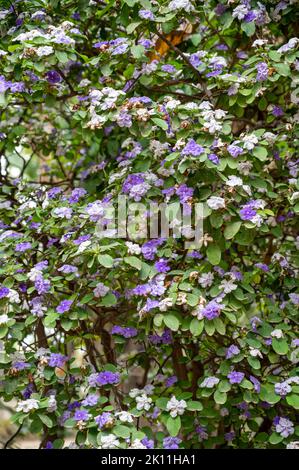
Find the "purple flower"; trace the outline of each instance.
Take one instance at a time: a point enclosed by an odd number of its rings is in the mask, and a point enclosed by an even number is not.
[[[138,14],[141,19],[150,20],[155,20],[155,16],[152,11],[144,9],[143,9],[139,11]]]
[[[100,386],[111,385],[119,383],[120,379],[120,375],[117,371],[116,373],[109,371],[104,371],[97,374],[96,380],[96,384]]]
[[[89,417],[88,411],[84,410],[76,410],[74,416],[74,420],[77,421],[86,421],[90,418]]]
[[[177,376],[173,375],[175,376],[168,377],[165,382],[165,386],[168,387],[170,387],[176,383],[177,383],[178,379]]]
[[[154,449],[154,441],[146,437],[142,439],[141,442],[147,449]]]
[[[275,393],[283,397],[285,396],[292,391],[292,387],[286,382],[282,382],[280,383],[276,383],[274,387]]]
[[[61,314],[70,310],[70,308],[73,302],[72,300],[64,300],[60,302],[56,309],[56,312]]]
[[[168,437],[163,439],[163,448],[166,449],[177,449],[179,448],[179,444],[182,442],[181,439],[180,439],[176,437]]]
[[[59,208],[55,208],[53,212],[57,217],[62,218],[71,219],[72,215],[72,209],[67,207],[57,207]]]
[[[282,437],[286,438],[294,433],[294,424],[289,419],[282,417],[280,417],[277,421],[275,428],[276,432],[280,434]]]
[[[239,213],[242,220],[251,220],[256,216],[257,212],[249,205],[244,205],[242,209],[241,209]]]
[[[172,335],[170,330],[169,329],[165,329],[162,335],[160,336],[156,334],[152,335],[149,335],[149,341],[155,345],[165,344],[171,344],[172,342]]]
[[[276,105],[274,105],[272,110],[272,114],[276,117],[280,117],[284,115],[284,113],[281,107]]]
[[[256,13],[254,11],[250,11],[245,15],[244,20],[247,23],[254,21],[256,18]]]
[[[155,269],[160,273],[165,273],[169,271],[170,271],[171,268],[168,265],[168,261],[165,259],[161,258],[160,260],[155,263]]]
[[[256,81],[263,81],[267,80],[268,76],[268,72],[269,72],[267,64],[264,62],[260,62],[256,65],[257,71]]]
[[[18,243],[15,248],[15,251],[20,252],[24,252],[31,249],[32,248],[32,244],[29,242],[20,242],[22,243]]]
[[[59,353],[51,353],[50,356],[48,363],[49,366],[52,367],[63,367],[67,359],[67,357]]]
[[[64,265],[59,268],[58,267],[58,271],[63,273],[65,274],[76,273],[78,272],[78,268],[77,267],[72,265],[66,265],[68,264]]]
[[[137,336],[138,333],[136,328],[130,327],[123,327],[116,325],[112,328],[111,332],[112,334],[116,334],[124,337],[125,338],[131,338]]]
[[[237,145],[233,144],[232,144],[227,147],[227,149],[228,151],[233,158],[237,158],[239,155],[243,153],[243,149]]]
[[[255,392],[258,393],[260,392],[261,386],[259,380],[254,377],[255,376],[250,376],[249,378],[252,383],[253,383]]]
[[[47,194],[48,198],[51,199],[55,198],[56,196],[62,192],[63,192],[63,189],[60,187],[54,187],[50,189],[49,189],[46,194]]]
[[[231,431],[229,432],[224,435],[225,440],[229,442],[230,441],[232,441],[235,437],[235,432],[233,431]]]
[[[223,307],[223,305],[214,300],[212,300],[204,307],[202,311],[202,315],[209,320],[211,320],[218,317],[220,314]]]
[[[226,354],[226,359],[229,359],[240,353],[240,349],[235,345],[232,345],[227,349]]]
[[[183,156],[187,156],[191,155],[193,156],[197,156],[201,155],[204,151],[204,148],[196,143],[194,139],[189,139],[189,140],[185,147],[183,148],[182,153]]]
[[[259,269],[260,269],[265,272],[269,272],[270,269],[269,268],[267,264],[261,263],[256,263],[254,266]]]
[[[208,155],[208,159],[213,163],[216,165],[220,164],[219,163],[219,159],[217,155],[213,153],[212,153]]]
[[[31,366],[27,363],[23,361],[17,361],[12,364],[12,368],[13,368],[19,371],[23,370]]]
[[[71,195],[68,200],[70,204],[77,203],[80,199],[80,198],[84,197],[87,193],[87,191],[83,188],[76,188],[72,191]]]
[[[297,306],[299,305],[299,294],[295,293],[291,293],[290,295],[289,293],[289,298],[292,303]]]
[[[0,299],[5,298],[3,297],[7,297],[10,292],[10,289],[6,287],[2,286],[0,288]]]
[[[90,394],[82,401],[82,405],[85,406],[95,406],[98,402],[99,398],[98,395],[94,394]]]
[[[22,395],[24,399],[29,399],[31,396],[34,390],[34,385],[33,383],[29,383],[22,392]]]
[[[195,68],[197,68],[201,66],[202,65],[201,56],[199,53],[194,53],[190,55],[189,60],[190,64]]]
[[[51,285],[49,280],[44,279],[42,275],[38,275],[40,276],[37,276],[34,282],[35,288],[37,291],[39,295],[41,295],[47,293],[50,289]]]
[[[153,260],[155,256],[158,246],[160,246],[163,242],[165,240],[161,239],[151,239],[142,245],[141,250],[142,253],[145,259],[149,260]]]
[[[103,412],[103,413],[95,417],[95,421],[97,425],[98,425],[100,429],[104,428],[104,427],[113,423],[113,417],[111,413],[107,412]]]
[[[192,198],[194,190],[192,189],[194,188],[190,188],[185,184],[181,184],[176,190],[176,194],[179,196],[180,200],[181,203],[185,203],[188,202],[189,199]]]
[[[161,70],[164,72],[169,73],[173,73],[177,70],[176,69],[173,65],[167,64],[163,65],[162,64]]]
[[[240,384],[244,378],[245,376],[245,374],[241,372],[233,371],[231,371],[227,376],[231,384]]]
[[[61,76],[57,71],[53,70],[46,72],[46,77],[47,81],[51,84],[55,84],[58,83],[62,81],[62,77]]]

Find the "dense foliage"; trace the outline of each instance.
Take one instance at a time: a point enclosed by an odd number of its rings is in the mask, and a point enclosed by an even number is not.
[[[294,448],[298,443],[299,378],[298,293],[299,238],[296,225],[299,208],[298,158],[299,76],[298,1],[212,0],[121,0],[99,1],[79,0],[0,1],[0,153],[1,157],[0,196],[0,336],[2,342],[0,395],[3,401],[18,400],[12,420],[21,431],[38,434],[42,447],[163,448]],[[105,208],[125,194],[130,202],[177,202],[191,210],[193,203],[204,204],[204,232],[200,249],[185,249],[185,237],[126,239],[114,234],[100,239],[95,228],[108,223]]]

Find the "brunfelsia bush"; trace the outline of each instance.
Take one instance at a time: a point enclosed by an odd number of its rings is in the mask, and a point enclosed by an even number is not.
[[[151,2],[147,0],[97,1],[1,1],[0,150],[1,154],[0,333],[3,345],[0,392],[3,401],[18,400],[12,421],[40,437],[41,447],[64,447],[64,437],[71,435],[79,447],[134,448],[296,447],[299,399],[298,360],[298,239],[295,220],[299,209],[298,161],[298,1],[208,1],[176,0]],[[106,206],[116,201],[119,195],[126,195],[130,202],[179,202],[187,208],[200,201],[204,208],[204,236],[199,250],[185,250],[185,238],[131,239],[97,237],[96,227],[107,222]]]

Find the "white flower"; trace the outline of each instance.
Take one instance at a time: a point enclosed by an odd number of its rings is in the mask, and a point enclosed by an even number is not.
[[[262,39],[258,39],[256,40],[252,43],[252,47],[260,47],[268,43],[268,40]]]
[[[226,294],[227,294],[235,290],[238,286],[235,284],[234,284],[232,280],[223,280],[220,285],[220,288],[224,290],[222,291]]]
[[[9,320],[9,319],[8,315],[4,314],[0,315],[0,325],[5,325]]]
[[[101,436],[101,447],[104,449],[108,449],[118,447],[120,444],[119,439],[118,441],[117,437],[112,434],[110,434],[106,436]]]
[[[252,150],[258,142],[258,138],[253,134],[249,135],[244,136],[243,140],[244,146],[247,150]]]
[[[208,273],[204,273],[199,277],[198,282],[201,286],[201,287],[206,288],[211,286],[213,282],[214,278],[214,274],[210,272]]]
[[[289,449],[299,449],[299,441],[295,441],[288,443],[286,448]]]
[[[241,20],[247,15],[248,11],[248,10],[247,6],[243,4],[238,6],[233,10],[232,17]]]
[[[163,299],[159,302],[159,310],[164,312],[168,310],[168,308],[172,306],[173,305],[173,301],[170,297]]]
[[[131,413],[124,411],[122,411],[115,414],[115,416],[117,416],[120,421],[126,423],[133,423],[133,415]]]
[[[139,411],[144,409],[144,410],[148,411],[150,408],[152,403],[152,399],[146,396],[148,395],[144,394],[140,395],[142,396],[137,396],[136,399],[137,406],[136,407]]]
[[[13,289],[10,289],[8,296],[8,297],[12,303],[20,303],[20,299],[19,295],[17,291]]]
[[[35,267],[31,269],[27,275],[28,279],[33,282],[40,276],[42,275],[42,271],[37,269],[37,267],[36,269]]]
[[[189,0],[173,0],[169,3],[168,8],[170,11],[175,10],[183,10],[187,12],[190,12],[194,10],[194,7]]]
[[[130,390],[129,395],[131,398],[135,398],[139,395],[142,395],[143,391],[142,389],[141,389],[134,388]]]
[[[3,56],[7,55],[7,52],[3,50],[0,49],[0,57]]]
[[[79,245],[77,252],[77,253],[81,253],[87,249],[91,244],[91,241],[89,240],[87,240],[83,242]]]
[[[51,395],[48,400],[48,404],[47,411],[49,412],[53,412],[57,410],[57,403],[56,399],[54,395]]]
[[[262,358],[263,356],[260,350],[255,348],[249,347],[249,352],[252,357],[258,357]]]
[[[55,52],[52,46],[43,46],[41,47],[37,47],[35,51],[38,57],[41,57],[50,55]]]
[[[222,197],[212,196],[207,201],[207,205],[212,209],[216,210],[221,208],[225,208],[225,201]]]
[[[226,185],[232,187],[238,186],[242,186],[243,184],[243,180],[237,176],[231,175],[229,177],[228,175],[228,180],[226,181]]]
[[[128,253],[131,254],[137,254],[137,255],[141,253],[141,247],[137,244],[130,242],[126,242],[126,245],[128,249]]]
[[[168,401],[166,409],[168,410],[166,411],[170,411],[170,416],[174,418],[178,416],[179,415],[183,415],[184,412],[186,407],[187,407],[187,404],[185,400],[177,400],[174,395],[172,398]]]
[[[146,449],[146,446],[142,444],[141,440],[137,439],[135,439],[132,444],[129,448],[132,449]]]
[[[204,127],[206,127],[212,135],[213,134],[217,132],[217,131],[221,131],[222,127],[220,123],[214,119],[210,119],[209,121],[205,121],[204,123]]]
[[[272,337],[279,339],[283,338],[283,333],[281,329],[276,329],[272,331],[271,334]]]
[[[212,376],[205,378],[203,382],[200,385],[201,388],[212,388],[219,383],[220,380],[216,377],[215,376]]]
[[[18,402],[16,409],[17,412],[22,411],[25,413],[29,412],[34,409],[38,409],[39,408],[39,404],[37,400],[33,399],[29,399],[22,401]]]
[[[93,291],[95,297],[103,297],[108,293],[110,289],[101,282],[99,282]]]

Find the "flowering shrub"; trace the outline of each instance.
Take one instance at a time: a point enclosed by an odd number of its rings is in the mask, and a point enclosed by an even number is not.
[[[298,435],[299,385],[298,289],[299,241],[295,218],[299,210],[298,155],[299,50],[297,1],[213,1],[180,0],[56,1],[1,1],[0,151],[1,159],[0,215],[0,337],[2,341],[0,393],[3,401],[18,400],[12,421],[40,437],[41,447],[65,447],[65,437],[72,436],[76,446],[91,448],[242,448],[297,447]],[[122,237],[113,230],[99,238],[98,229],[107,225],[107,208],[123,195],[131,203],[179,203],[190,212],[194,203],[203,204],[203,232],[200,249],[185,248],[186,233],[181,237]]]

